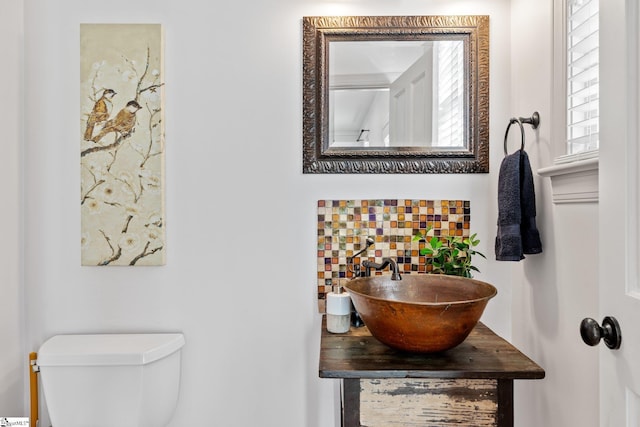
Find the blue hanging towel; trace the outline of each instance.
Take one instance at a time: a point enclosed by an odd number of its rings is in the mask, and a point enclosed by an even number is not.
[[[504,157],[500,168],[498,187],[498,227],[495,245],[496,259],[502,261],[519,261],[525,258],[523,254],[536,254],[542,252],[542,246],[536,224],[535,195],[533,177],[527,153],[523,149]]]

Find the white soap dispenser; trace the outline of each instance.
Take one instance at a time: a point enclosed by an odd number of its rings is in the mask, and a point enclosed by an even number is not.
[[[328,293],[326,297],[327,330],[332,333],[344,333],[348,332],[350,328],[351,306],[351,300],[349,294],[345,292],[342,286],[338,285],[333,287],[333,291]]]

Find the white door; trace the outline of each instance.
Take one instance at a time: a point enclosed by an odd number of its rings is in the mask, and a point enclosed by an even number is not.
[[[394,81],[390,84],[390,128],[390,146],[396,146],[431,145],[433,91],[432,83],[433,79],[433,52],[431,48]]]
[[[600,0],[600,149],[599,190],[600,224],[598,249],[600,257],[599,274],[600,318],[596,320],[601,323],[605,316],[612,316],[619,322],[622,338],[619,350],[609,349],[604,343],[600,343],[600,427],[639,427],[640,423],[640,282],[638,275],[640,260],[639,242],[640,238],[640,183],[639,179],[640,161],[639,155],[640,135],[637,128],[640,117],[638,106],[639,95],[638,74],[638,0]]]

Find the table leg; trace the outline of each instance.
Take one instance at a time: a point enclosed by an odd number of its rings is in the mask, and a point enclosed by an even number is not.
[[[513,391],[513,379],[498,379],[497,391],[498,395],[498,404],[497,427],[513,427],[514,425]]]
[[[360,422],[360,379],[343,379],[342,382],[343,391],[342,402],[342,427],[361,427]]]

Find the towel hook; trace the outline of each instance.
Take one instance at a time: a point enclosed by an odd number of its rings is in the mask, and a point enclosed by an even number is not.
[[[525,133],[523,123],[530,124],[534,130],[539,126],[540,120],[538,112],[534,112],[531,117],[514,117],[510,119],[509,124],[507,128],[505,133],[504,144],[504,152],[505,156],[508,155],[507,144],[507,140],[509,131],[512,124],[518,123],[521,131],[521,150],[524,150],[525,144]]]
[[[533,129],[537,129],[539,125],[540,121],[539,113],[538,112],[534,112],[531,117],[524,118],[519,116],[519,119],[522,123],[531,124]]]

